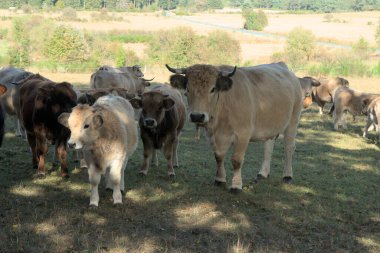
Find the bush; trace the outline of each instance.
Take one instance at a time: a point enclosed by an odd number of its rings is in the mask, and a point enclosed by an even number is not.
[[[49,60],[60,63],[64,64],[75,63],[80,63],[85,61],[88,57],[88,46],[85,40],[83,35],[78,31],[72,28],[60,26],[55,29],[52,36],[46,43],[44,50],[45,56],[49,58]]]
[[[239,42],[231,37],[227,32],[219,31],[212,31],[206,39],[207,44],[203,53],[202,52],[203,57],[207,63],[216,65],[221,64],[235,65],[240,62],[240,53],[241,51]]]
[[[146,43],[152,40],[153,36],[150,34],[146,33],[142,33],[130,32],[122,34],[111,34],[115,32],[111,32],[108,37],[110,41],[116,41],[124,43]]]
[[[0,40],[5,39],[8,33],[8,29],[4,28],[2,29],[0,29]]]
[[[268,25],[268,20],[266,14],[261,10],[260,10],[257,12],[251,9],[247,9],[243,10],[243,16],[245,20],[244,29],[262,31],[264,27]]]
[[[306,61],[310,60],[314,52],[315,44],[315,38],[313,34],[310,30],[306,30],[302,28],[294,28],[289,34],[286,43],[285,54],[291,67],[294,69],[298,69],[300,67],[305,64]]]
[[[62,10],[62,18],[65,20],[77,20],[77,13],[75,9],[71,7],[67,7]]]
[[[353,50],[354,52],[359,58],[364,59],[368,57],[370,53],[370,47],[368,42],[362,37],[353,45]]]
[[[14,19],[12,29],[12,44],[8,52],[10,60],[10,64],[17,67],[25,67],[29,66],[30,62],[30,42],[27,24],[26,19],[16,18],[18,19]]]
[[[207,7],[211,9],[223,9],[224,5],[223,7],[223,2],[220,0],[207,0]]]

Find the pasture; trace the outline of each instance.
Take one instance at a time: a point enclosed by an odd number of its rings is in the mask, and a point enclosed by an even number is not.
[[[88,173],[70,158],[70,179],[62,179],[59,175],[59,169],[52,159],[53,148],[49,152],[47,177],[37,180],[27,142],[14,135],[13,121],[8,117],[6,121],[6,133],[3,145],[0,149],[0,252],[224,252],[228,253],[255,252],[360,252],[371,253],[380,252],[380,147],[375,132],[370,132],[368,140],[361,137],[366,118],[358,116],[354,123],[348,116],[348,130],[334,132],[331,118],[326,115],[319,116],[315,105],[302,113],[296,141],[297,148],[293,160],[294,184],[286,185],[281,182],[284,158],[283,153],[283,142],[281,138],[276,142],[272,161],[270,178],[255,184],[254,179],[262,162],[263,146],[260,142],[250,144],[243,165],[243,192],[237,195],[231,194],[227,188],[213,186],[216,165],[213,153],[206,137],[196,141],[194,124],[187,122],[180,138],[179,151],[179,163],[174,180],[166,178],[166,161],[159,152],[159,166],[150,168],[147,177],[141,177],[138,172],[143,159],[141,139],[136,151],[130,159],[125,171],[126,190],[123,194],[123,206],[112,206],[112,193],[105,190],[104,178],[99,187],[100,201],[98,209],[89,209],[89,193]],[[51,19],[56,23],[94,32],[126,32],[131,31],[160,33],[161,29],[169,30],[181,26],[190,26],[197,34],[204,35],[214,30],[216,24],[224,24],[236,29],[242,27],[244,22],[240,14],[196,14],[182,18],[164,16],[160,13],[113,13],[118,20],[105,21],[93,20],[90,12],[78,12],[78,21],[57,20],[59,12],[32,13],[37,19],[41,17]],[[374,36],[380,12],[350,13],[334,14],[333,22],[326,22],[323,14],[304,14],[294,15],[274,12],[268,13],[269,23],[264,32],[282,36],[299,25],[312,30],[319,41],[329,41],[350,45],[363,36],[371,45],[375,45]],[[241,49],[241,63],[248,62],[255,64],[270,62],[272,54],[284,49],[285,39],[257,38],[244,34],[228,31],[239,42]],[[52,72],[32,64],[27,70],[39,73],[55,81],[69,81],[80,87],[88,86],[91,72],[71,73]],[[347,77],[352,88],[367,92],[380,93],[379,77]],[[170,73],[162,66],[147,66],[144,73],[147,78],[156,77],[155,81],[166,82]],[[123,43],[123,48],[133,51],[143,60],[147,54],[147,43]],[[11,17],[24,15],[1,10],[0,28],[11,29],[12,25]],[[226,158],[227,186],[232,182],[231,151]],[[8,46],[0,39],[0,57]],[[32,54],[33,61],[43,58]],[[303,71],[296,74],[301,77],[308,74]],[[100,64],[115,64],[103,60]],[[368,61],[379,61],[372,57]]]
[[[263,152],[261,143],[250,143],[243,167],[243,192],[237,195],[229,193],[228,189],[214,186],[215,161],[206,137],[198,141],[194,139],[194,126],[188,122],[180,139],[179,152],[180,167],[176,169],[176,180],[169,180],[166,176],[166,166],[163,155],[159,153],[159,167],[150,169],[147,178],[137,174],[142,161],[142,142],[127,164],[125,180],[127,189],[123,196],[123,205],[119,207],[112,206],[112,194],[106,190],[102,180],[100,187],[100,204],[98,209],[88,209],[89,187],[87,171],[79,169],[77,163],[70,162],[71,178],[67,180],[62,179],[52,161],[52,149],[50,153],[49,173],[45,179],[37,179],[31,164],[31,159],[26,142],[14,136],[11,121],[7,120],[7,131],[0,155],[0,252],[380,252],[380,192],[378,179],[380,175],[379,144],[374,133],[367,139],[361,138],[361,129],[364,125],[364,117],[359,117],[355,123],[350,122],[346,132],[333,132],[331,119],[328,115],[319,116],[315,106],[302,113],[297,139],[297,146],[294,158],[294,185],[281,184],[283,161],[283,143],[281,139],[276,142],[269,179],[256,184],[254,178],[259,169]],[[231,181],[232,169],[228,156],[226,162],[227,180]]]

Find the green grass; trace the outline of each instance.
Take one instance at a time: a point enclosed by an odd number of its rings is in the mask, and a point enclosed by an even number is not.
[[[60,178],[56,170],[52,169],[45,179],[36,179],[31,164],[31,158],[25,142],[14,136],[11,121],[7,121],[7,132],[0,154],[0,252],[227,252],[380,252],[380,190],[379,179],[380,173],[379,144],[373,131],[368,139],[360,138],[365,119],[360,117],[353,124],[349,119],[347,132],[333,132],[331,118],[325,115],[319,116],[315,107],[304,111],[301,119],[293,165],[295,181],[293,185],[285,185],[281,183],[283,163],[283,142],[280,138],[275,145],[270,178],[257,184],[252,182],[259,169],[263,151],[261,143],[254,143],[249,146],[243,167],[243,192],[238,195],[230,194],[227,188],[214,187],[215,162],[207,139],[203,136],[199,142],[194,139],[194,126],[187,122],[180,140],[179,151],[180,167],[176,169],[176,180],[166,179],[166,166],[161,152],[159,168],[151,168],[146,179],[137,175],[142,159],[142,144],[140,140],[138,149],[130,159],[126,169],[125,179],[127,188],[122,207],[113,207],[112,194],[104,190],[104,180],[101,184],[99,209],[89,209],[89,187],[87,171],[78,169],[76,163],[71,163],[71,178],[66,181]],[[229,184],[232,177],[230,155],[226,161],[227,178]]]
[[[146,43],[150,41],[151,41],[153,36],[151,34],[147,34],[130,33],[126,34],[110,34],[108,38],[111,41],[115,41],[125,43]]]

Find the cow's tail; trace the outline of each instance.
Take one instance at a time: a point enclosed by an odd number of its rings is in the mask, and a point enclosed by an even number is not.
[[[332,116],[335,109],[335,104],[334,101],[331,107],[329,112],[328,113],[329,116]]]

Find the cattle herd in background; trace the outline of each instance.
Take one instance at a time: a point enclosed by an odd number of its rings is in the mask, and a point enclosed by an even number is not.
[[[241,169],[248,144],[253,141],[264,141],[264,159],[256,180],[261,180],[269,177],[271,158],[275,141],[280,134],[284,134],[284,159],[283,182],[291,183],[293,178],[292,159],[295,148],[295,139],[301,110],[310,106],[312,102],[316,102],[322,115],[325,103],[333,103],[329,113],[333,116],[333,128],[338,131],[339,126],[346,128],[346,112],[350,112],[354,117],[358,115],[367,115],[367,122],[362,136],[366,137],[369,130],[376,129],[380,143],[380,95],[364,93],[349,88],[349,83],[346,79],[339,77],[329,79],[308,77],[298,78],[288,68],[284,62],[246,67],[216,66],[199,64],[183,68],[173,68],[167,65],[168,70],[174,74],[170,76],[170,83],[157,85],[152,88],[147,88],[152,80],[145,79],[139,66],[115,68],[103,65],[91,77],[89,89],[77,89],[67,82],[56,83],[40,75],[11,67],[0,68],[0,146],[4,135],[4,119],[6,114],[15,117],[16,135],[26,138],[30,147],[33,165],[37,170],[39,178],[45,176],[45,161],[48,149],[48,143],[55,145],[55,154],[60,161],[62,177],[69,177],[67,162],[67,147],[74,148],[81,157],[81,167],[87,167],[91,186],[90,206],[98,206],[99,201],[98,186],[102,174],[106,175],[106,187],[113,190],[113,199],[115,204],[122,203],[121,193],[124,189],[124,172],[128,159],[136,149],[138,141],[138,126],[143,145],[143,156],[140,173],[146,176],[150,164],[158,165],[156,150],[162,149],[167,162],[167,174],[172,178],[175,174],[174,168],[178,165],[177,149],[180,135],[187,116],[196,127],[206,129],[216,162],[215,184],[226,185],[226,174],[224,166],[224,158],[229,146],[233,147],[232,161],[233,173],[230,191],[237,192],[242,189]],[[185,91],[187,102],[186,106],[180,93],[181,89]]]

